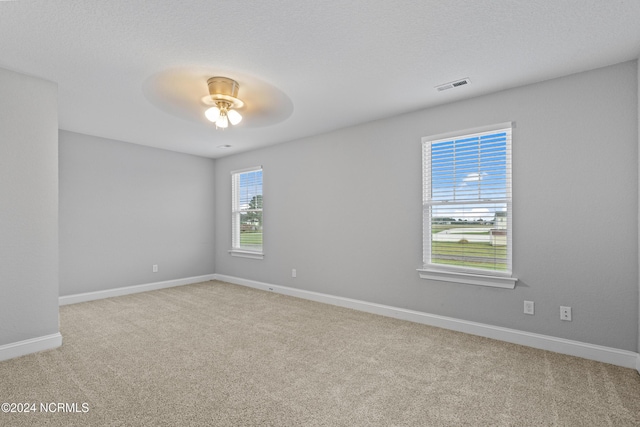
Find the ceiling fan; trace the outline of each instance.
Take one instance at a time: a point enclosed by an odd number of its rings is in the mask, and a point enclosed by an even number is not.
[[[236,110],[244,107],[244,102],[237,97],[239,89],[239,85],[235,80],[225,77],[212,77],[207,80],[209,95],[202,98],[203,102],[211,107],[206,110],[204,114],[208,120],[215,123],[217,128],[227,128],[230,123],[235,126],[241,122],[243,116]]]

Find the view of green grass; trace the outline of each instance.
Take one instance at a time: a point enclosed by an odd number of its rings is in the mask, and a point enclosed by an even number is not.
[[[447,230],[459,229],[470,228],[491,228],[491,225],[469,224],[460,224],[456,223],[455,225],[443,224],[431,224],[431,230],[433,234],[441,232]],[[488,234],[488,232],[478,232],[481,234]],[[470,230],[469,234],[477,234]]]
[[[497,271],[506,271],[506,263],[486,263],[470,261],[444,260],[433,259],[433,263],[438,264],[456,265],[461,266],[486,269]]]
[[[263,241],[262,231],[244,231],[240,233],[240,242],[241,246],[251,246],[262,245]]]
[[[462,255],[483,257],[498,258],[506,260],[507,254],[507,250],[506,246],[493,246],[488,243],[470,243],[448,242],[444,242],[432,241],[432,254],[455,255]]]
[[[493,246],[488,243],[452,242],[442,242],[432,241],[432,245],[431,250],[433,263],[456,265],[497,270],[506,270],[507,250],[506,246]]]

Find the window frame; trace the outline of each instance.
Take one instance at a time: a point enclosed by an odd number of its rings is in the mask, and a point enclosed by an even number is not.
[[[262,190],[261,197],[264,193],[264,175],[263,166],[257,166],[231,171],[231,249],[228,251],[230,255],[237,257],[256,259],[264,259],[264,239],[261,244],[259,250],[254,250],[240,245],[240,234],[241,230],[240,223],[241,214],[244,212],[255,212],[259,211],[262,215],[262,226],[264,222],[264,205],[259,209],[243,209],[240,205],[241,200],[240,195],[240,181],[241,175],[260,171],[262,174],[260,185]]]
[[[423,181],[422,185],[423,195],[423,267],[418,270],[420,278],[425,279],[473,285],[513,289],[518,279],[513,276],[512,262],[513,258],[513,249],[512,240],[513,236],[512,187],[513,174],[512,165],[512,154],[513,136],[515,125],[514,121],[424,137],[421,139],[422,147]],[[505,188],[506,192],[505,197],[499,199],[501,203],[506,203],[507,221],[507,267],[506,271],[491,270],[466,266],[458,266],[434,263],[431,262],[432,227],[431,207],[439,205],[431,200],[431,166],[427,166],[427,162],[431,165],[431,144],[448,139],[458,139],[469,138],[481,134],[508,129],[506,165],[507,172]],[[491,203],[493,199],[479,199],[460,202],[460,204]]]

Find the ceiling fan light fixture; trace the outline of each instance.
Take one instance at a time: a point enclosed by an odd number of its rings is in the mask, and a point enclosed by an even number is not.
[[[207,80],[209,95],[204,97],[202,101],[207,105],[213,106],[205,111],[205,115],[207,119],[215,123],[217,128],[227,128],[230,122],[234,126],[241,122],[242,118],[241,114],[235,110],[244,107],[244,102],[237,97],[239,89],[239,84],[234,80],[224,77],[212,77]]]

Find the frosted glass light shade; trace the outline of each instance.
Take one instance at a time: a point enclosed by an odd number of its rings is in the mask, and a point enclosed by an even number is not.
[[[242,120],[242,116],[235,110],[230,110],[226,113],[230,123],[235,126],[236,125]]]
[[[212,122],[216,122],[219,119],[220,115],[220,109],[217,107],[211,107],[205,111],[205,115],[208,120]]]
[[[216,126],[220,128],[227,128],[228,126],[228,120],[226,115],[221,115],[216,122]]]

